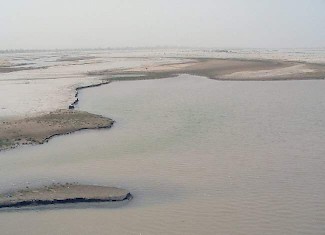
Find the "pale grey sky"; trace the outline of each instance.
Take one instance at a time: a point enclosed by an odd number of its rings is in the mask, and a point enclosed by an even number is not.
[[[154,46],[225,47],[325,47],[325,0],[185,0],[0,0],[0,49],[40,49],[98,47]]]

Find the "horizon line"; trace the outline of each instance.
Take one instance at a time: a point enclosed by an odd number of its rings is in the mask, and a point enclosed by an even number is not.
[[[187,46],[124,46],[122,47],[82,47],[74,48],[70,47],[64,48],[49,48],[47,49],[20,48],[0,49],[0,52],[31,52],[54,51],[75,51],[98,50],[134,50],[155,49],[188,49],[211,50],[220,50],[221,53],[224,50],[257,49],[275,50],[286,49],[325,49],[325,46],[317,47],[209,47]]]

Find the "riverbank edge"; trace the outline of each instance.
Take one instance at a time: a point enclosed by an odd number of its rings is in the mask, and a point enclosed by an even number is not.
[[[68,135],[77,132],[85,130],[93,130],[104,129],[108,129],[112,127],[116,121],[110,118],[102,116],[103,115],[98,115],[96,116],[101,117],[108,118],[106,119],[111,121],[108,125],[97,127],[88,128],[86,127],[78,128],[72,131],[65,132],[59,133],[59,132],[52,135],[50,135],[43,140],[39,142],[35,141],[32,141],[25,144],[19,144],[15,143],[11,145],[5,146],[7,145],[1,145],[0,143],[0,152],[7,151],[23,146],[28,145],[32,145],[30,146],[44,144],[48,142],[51,139],[58,136]],[[67,110],[71,110],[76,108],[74,107],[78,104],[79,100],[78,98],[79,92],[80,90],[90,88],[106,85],[110,84],[112,82],[109,80],[102,80],[102,82],[84,86],[79,86],[75,88],[75,96],[76,98],[74,102],[69,105]],[[97,114],[92,114],[95,115]]]

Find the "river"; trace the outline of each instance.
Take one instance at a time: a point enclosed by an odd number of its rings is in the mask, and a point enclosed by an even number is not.
[[[69,135],[53,138],[49,143],[38,146],[27,146],[0,153],[0,186],[3,191],[17,187],[34,186],[56,182],[77,182],[120,187],[130,190],[134,197],[128,204],[110,208],[92,207],[7,211],[0,213],[1,234],[209,234],[254,234],[258,235],[279,234],[324,234],[325,228],[325,157],[325,81],[296,81],[248,82],[216,81],[188,75],[182,75],[178,77],[157,80],[116,82],[100,87],[81,90],[78,109],[100,114],[116,120],[113,129],[84,131]]]

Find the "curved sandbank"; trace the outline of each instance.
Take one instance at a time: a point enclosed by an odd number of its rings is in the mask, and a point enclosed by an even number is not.
[[[41,144],[47,142],[51,137],[70,133],[86,129],[93,129],[110,128],[114,122],[113,120],[102,116],[82,111],[70,110],[58,110],[47,114],[34,117],[30,117],[17,120],[2,121],[0,127],[0,150],[8,149],[16,147],[20,145],[33,144]]]
[[[171,77],[180,74],[188,74],[202,76],[217,80],[238,81],[262,81],[285,80],[297,80],[320,79],[325,79],[325,64],[314,64],[301,62],[297,62],[269,60],[254,60],[232,59],[224,59],[204,58],[198,59],[193,57],[192,61],[180,63],[160,65],[147,67],[138,67],[130,69],[108,70],[97,71],[88,73],[91,76],[112,76],[111,80],[128,80],[151,79]],[[125,76],[127,75],[134,75],[132,76]]]
[[[131,193],[126,190],[113,187],[100,186],[88,185],[66,184],[58,184],[40,188],[30,189],[26,189],[14,192],[4,193],[6,194],[0,194],[0,208],[16,208],[28,206],[52,205],[61,204],[66,204],[88,202],[112,202],[128,200],[132,199]]]

